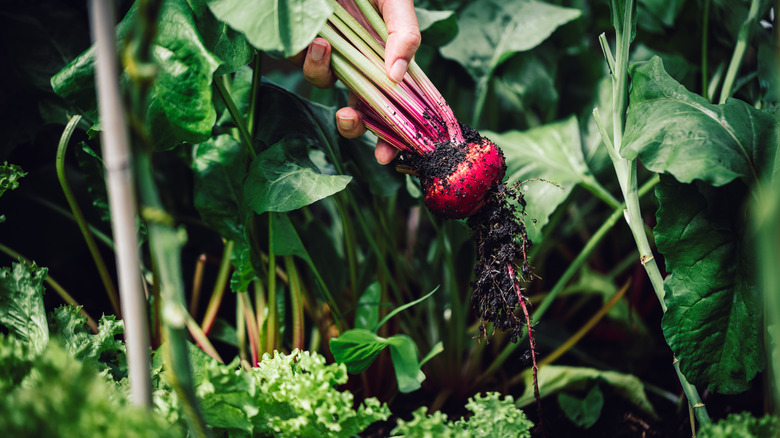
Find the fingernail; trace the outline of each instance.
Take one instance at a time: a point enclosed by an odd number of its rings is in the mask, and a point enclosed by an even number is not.
[[[318,62],[323,59],[326,47],[323,43],[318,41],[314,41],[311,45],[310,54],[311,59]]]
[[[390,69],[389,78],[396,83],[400,83],[403,79],[408,67],[408,62],[405,60],[400,58],[394,62]]]
[[[355,124],[354,120],[352,118],[348,118],[337,116],[337,123],[340,129],[345,130],[343,131],[348,131],[354,128]]]

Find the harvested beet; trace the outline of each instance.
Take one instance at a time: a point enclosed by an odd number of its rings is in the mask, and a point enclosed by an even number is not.
[[[437,215],[451,219],[466,219],[478,238],[478,256],[472,301],[482,320],[493,323],[494,327],[512,332],[512,340],[517,340],[525,318],[516,317],[514,310],[522,296],[516,276],[524,277],[531,272],[525,257],[530,246],[521,217],[524,212],[524,200],[516,187],[507,187],[502,182],[506,168],[503,154],[493,142],[480,136],[477,131],[459,123],[447,103],[413,59],[401,83],[391,83],[384,71],[384,45],[389,34],[376,10],[367,2],[341,1],[349,6],[346,10],[336,3],[334,13],[320,32],[320,36],[332,43],[331,68],[336,75],[357,97],[357,108],[361,110],[366,127],[400,151],[396,167],[419,176],[426,206]]]

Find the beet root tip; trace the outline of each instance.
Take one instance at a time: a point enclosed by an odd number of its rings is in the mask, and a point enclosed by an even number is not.
[[[469,217],[481,209],[485,202],[486,196],[493,186],[500,183],[504,175],[506,167],[503,154],[497,146],[485,137],[478,143],[469,143],[464,159],[456,165],[446,177],[434,177],[423,183],[423,190],[425,203],[428,208],[435,213],[446,218],[459,219]]]

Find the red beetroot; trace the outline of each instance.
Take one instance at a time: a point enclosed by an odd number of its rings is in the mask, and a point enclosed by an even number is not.
[[[466,143],[467,150],[463,159],[454,165],[450,172],[442,176],[422,177],[421,181],[423,186],[424,200],[427,207],[432,211],[444,217],[456,219],[466,218],[474,214],[484,206],[486,197],[491,188],[502,180],[505,172],[505,164],[503,154],[497,146],[486,138],[482,138],[481,143]],[[454,148],[458,146],[445,145],[444,148]]]
[[[340,0],[332,3],[335,11],[319,34],[331,43],[331,68],[336,75],[357,97],[357,108],[361,110],[366,127],[379,137],[401,151],[396,168],[419,176],[426,206],[439,216],[456,219],[468,218],[467,223],[476,233],[478,258],[472,302],[484,322],[489,322],[496,329],[509,331],[514,342],[521,334],[523,318],[515,315],[515,308],[522,297],[522,290],[516,287],[516,272],[523,277],[530,277],[531,269],[525,257],[530,246],[521,217],[524,212],[525,202],[516,185],[508,187],[501,183],[505,173],[505,159],[499,148],[472,129],[459,123],[445,100],[413,59],[401,83],[391,83],[384,71],[384,50],[388,35],[382,19],[368,0]],[[488,336],[484,323],[480,328],[481,336]],[[344,9],[339,3],[347,5],[349,10]]]

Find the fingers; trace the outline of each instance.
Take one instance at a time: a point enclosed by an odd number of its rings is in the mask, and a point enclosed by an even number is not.
[[[364,134],[366,130],[361,118],[361,113],[352,107],[345,107],[336,112],[337,127],[341,135],[347,138],[357,138]],[[375,157],[378,163],[384,165],[389,163],[394,160],[398,153],[397,149],[386,142],[380,139],[377,143],[375,150]]]
[[[399,151],[388,143],[382,140],[379,140],[375,149],[375,157],[378,163],[384,165],[389,163],[394,160],[397,155]]]
[[[402,81],[412,57],[420,45],[421,37],[418,23],[412,0],[378,0],[378,8],[386,23],[389,36],[386,44],[385,61],[385,69],[389,78],[397,83]]]
[[[336,78],[330,67],[330,62],[331,46],[324,38],[317,38],[312,41],[307,51],[303,63],[303,73],[308,82],[319,88],[327,88],[335,84]]]
[[[359,137],[365,133],[366,129],[361,119],[361,115],[358,111],[351,107],[345,107],[337,111],[336,114],[337,127],[341,135],[347,138],[355,138]]]

